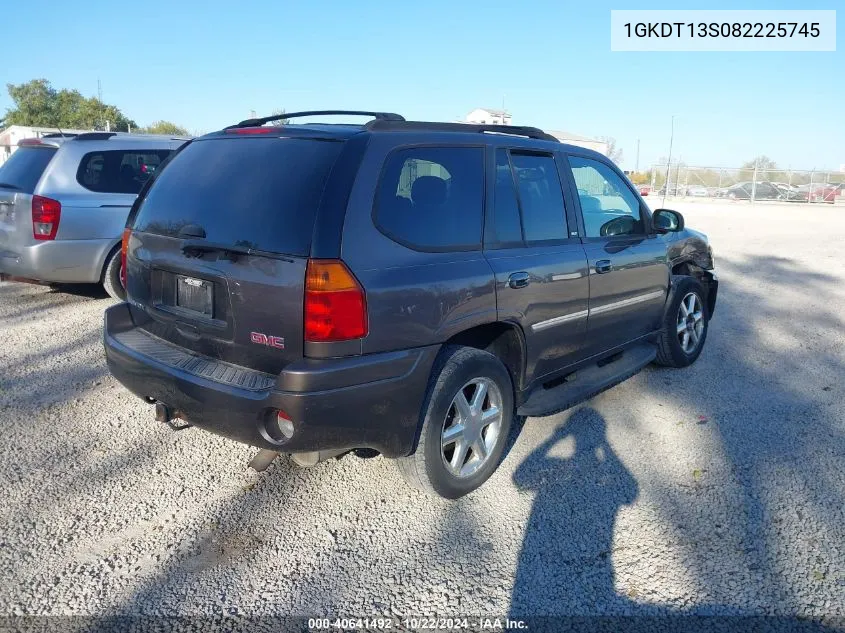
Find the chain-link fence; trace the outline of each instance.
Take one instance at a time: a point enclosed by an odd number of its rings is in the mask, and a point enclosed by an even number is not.
[[[655,195],[689,198],[721,198],[730,200],[802,202],[807,203],[845,203],[845,173],[836,171],[773,169],[700,167],[680,164],[652,166],[648,172],[638,174],[639,186],[646,188]]]

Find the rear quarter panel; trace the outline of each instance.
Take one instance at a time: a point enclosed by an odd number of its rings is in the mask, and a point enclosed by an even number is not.
[[[441,343],[451,336],[471,327],[496,320],[495,280],[493,272],[481,251],[433,253],[413,250],[393,241],[378,230],[372,221],[372,212],[381,170],[387,155],[398,146],[439,144],[436,135],[427,134],[424,142],[417,143],[414,134],[399,133],[374,135],[359,170],[359,176],[351,191],[344,227],[341,251],[342,257],[366,290],[369,321],[369,333],[362,343],[362,353],[396,350]],[[443,139],[442,145],[453,144],[454,140],[447,142]]]

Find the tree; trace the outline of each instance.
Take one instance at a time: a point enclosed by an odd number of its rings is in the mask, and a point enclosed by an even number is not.
[[[762,155],[744,163],[739,173],[739,177],[741,181],[748,181],[753,180],[755,167],[757,171],[757,180],[782,180],[781,174],[775,171],[778,169],[776,163],[764,155]]]
[[[37,79],[21,84],[7,84],[8,92],[15,105],[5,113],[5,124],[82,129],[109,129],[115,131],[127,131],[130,126],[136,127],[135,122],[125,116],[116,106],[105,104],[95,98],[86,98],[76,90],[63,89],[58,91],[45,79]]]
[[[621,162],[623,155],[623,151],[616,146],[616,138],[606,136],[598,138],[607,144],[607,155],[613,162],[617,163]]]
[[[288,124],[288,121],[285,119],[278,119],[269,123],[273,126],[281,127]],[[286,114],[284,109],[277,109],[279,110],[274,110],[271,114],[275,116]]]
[[[745,162],[742,166],[743,169],[749,169],[753,170],[756,166],[758,170],[773,170],[777,169],[776,162],[764,155],[761,155],[749,161]]]
[[[190,136],[190,133],[186,129],[171,122],[162,120],[159,120],[146,127],[139,128],[137,131],[140,133],[149,134],[157,134],[175,136]]]

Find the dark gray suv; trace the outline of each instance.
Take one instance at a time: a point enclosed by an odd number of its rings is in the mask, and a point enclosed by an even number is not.
[[[560,411],[628,377],[652,361],[680,368],[694,362],[702,350],[719,288],[707,237],[685,228],[681,214],[667,210],[650,211],[633,186],[610,160],[596,152],[562,144],[537,128],[406,121],[398,114],[325,111],[282,115],[286,120],[306,115],[368,115],[372,120],[362,125],[316,123],[269,125],[276,117],[248,120],[185,144],[150,180],[134,205],[123,239],[127,301],[106,310],[104,338],[109,370],[134,393],[155,404],[157,419],[177,428],[194,425],[261,448],[252,465],[259,470],[281,452],[306,466],[348,451],[394,458],[410,483],[452,499],[481,486],[500,462],[514,415],[542,416]]]

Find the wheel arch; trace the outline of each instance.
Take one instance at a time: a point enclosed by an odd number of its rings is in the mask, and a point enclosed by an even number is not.
[[[101,283],[103,281],[107,266],[109,261],[114,254],[120,250],[122,240],[118,239],[106,249],[104,249],[104,255],[102,259],[99,263],[100,276],[99,278]]]
[[[524,385],[526,351],[525,334],[517,323],[497,321],[472,327],[451,336],[444,344],[444,348],[450,345],[461,345],[486,351],[498,357],[505,366],[511,377],[515,392],[519,392]]]
[[[715,307],[718,282],[715,275],[714,271],[703,268],[694,261],[690,259],[675,260],[672,264],[671,272],[672,276],[689,276],[695,278],[702,284],[706,296],[704,298],[708,308],[708,316],[712,317]]]

